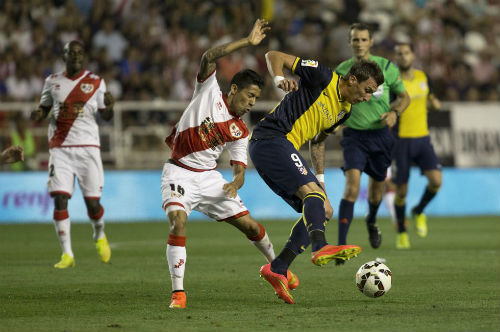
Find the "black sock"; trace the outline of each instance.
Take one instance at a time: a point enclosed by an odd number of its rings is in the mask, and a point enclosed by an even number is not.
[[[290,249],[285,247],[278,256],[278,257],[275,258],[271,264],[271,270],[272,272],[284,275],[286,278],[287,274],[287,270],[290,265],[293,261],[297,255],[291,250]]]
[[[403,203],[403,205],[399,205],[395,204],[395,211],[397,220],[398,232],[399,233],[406,232],[405,221],[405,214],[406,204]]]
[[[415,214],[421,214],[430,201],[434,198],[437,193],[438,192],[434,192],[430,191],[426,186],[426,190],[424,192],[418,205],[413,208],[412,211]]]
[[[309,236],[312,246],[311,250],[314,252],[320,249],[327,244],[324,231],[318,230],[313,230],[309,232]]]
[[[297,255],[300,254],[309,246],[310,242],[309,235],[302,217],[295,223],[292,229],[291,234],[286,244],[285,243],[285,248],[289,249]]]
[[[376,217],[378,209],[380,205],[380,202],[374,204],[370,202],[369,205],[369,212],[367,217],[366,218],[367,227],[374,226],[376,222]]]

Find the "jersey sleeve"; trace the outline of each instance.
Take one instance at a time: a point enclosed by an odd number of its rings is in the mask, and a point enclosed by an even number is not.
[[[230,155],[230,164],[233,165],[237,164],[241,165],[246,168],[247,166],[247,154],[248,140],[248,136],[245,138],[230,142],[226,143],[227,148]]]
[[[218,86],[218,84],[216,78],[216,70],[215,70],[205,78],[203,79],[200,78],[198,74],[196,81],[194,92],[195,95],[203,91],[205,91],[209,89],[214,86]]]
[[[397,95],[405,91],[406,91],[403,81],[401,78],[399,70],[396,65],[395,66],[392,62],[388,62],[387,69],[384,74],[384,77],[391,92]]]
[[[106,108],[106,106],[104,102],[104,94],[107,90],[105,81],[102,78],[97,92],[97,97],[98,109],[101,110]]]
[[[292,72],[297,75],[301,78],[301,84],[302,84],[310,88],[318,87],[323,88],[327,86],[331,80],[333,75],[331,69],[322,65],[316,60],[305,60],[298,57],[297,56],[292,67]]]
[[[53,99],[51,93],[51,85],[52,85],[51,81],[50,76],[46,78],[42,89],[40,101],[40,106],[47,107],[52,107],[53,103]]]

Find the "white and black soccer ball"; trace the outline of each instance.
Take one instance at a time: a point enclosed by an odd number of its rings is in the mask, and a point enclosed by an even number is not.
[[[384,264],[376,261],[371,261],[362,265],[358,270],[356,274],[356,284],[359,290],[364,294],[369,297],[375,298],[383,295],[389,291],[391,287],[392,283],[392,273],[390,269]]]

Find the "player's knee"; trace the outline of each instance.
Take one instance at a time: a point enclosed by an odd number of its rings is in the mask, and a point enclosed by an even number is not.
[[[176,235],[182,234],[185,232],[186,222],[186,215],[184,211],[182,210],[177,210],[168,213],[168,216],[170,224],[170,233]]]
[[[90,217],[95,216],[101,213],[102,207],[100,204],[100,201],[96,199],[86,199],[87,212]],[[92,218],[95,219],[97,218]]]
[[[68,201],[69,197],[67,195],[61,194],[57,194],[53,196],[54,200],[54,205],[56,210],[65,210],[67,209]]]
[[[355,186],[346,186],[346,188],[344,192],[344,199],[348,200],[352,202],[356,201],[358,194],[358,188]]]
[[[431,179],[429,182],[429,189],[434,192],[437,192],[440,188],[442,184],[442,179],[440,178],[434,178],[436,179]]]

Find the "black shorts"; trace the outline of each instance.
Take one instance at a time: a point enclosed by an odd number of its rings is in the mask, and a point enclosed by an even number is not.
[[[422,173],[428,170],[441,169],[441,166],[431,143],[429,135],[424,137],[414,138],[397,138],[394,150],[394,161],[392,169],[392,181],[397,184],[401,184],[408,183],[409,175],[411,166],[413,162],[419,167]]]
[[[394,143],[394,136],[386,126],[385,128],[372,130],[358,130],[347,128],[343,129],[343,137],[341,141],[341,145],[343,149],[344,164],[342,168],[345,172],[350,169],[357,169],[367,174],[377,181],[384,181],[387,174],[387,169],[391,164],[391,156]]]
[[[294,195],[300,187],[308,183],[314,182],[320,185],[317,179],[308,166],[306,162],[290,141],[283,137],[275,137],[277,138],[257,139],[251,139],[249,146],[249,154],[254,165],[260,176],[275,193],[280,196],[293,208],[298,212],[302,214],[302,200]]]

